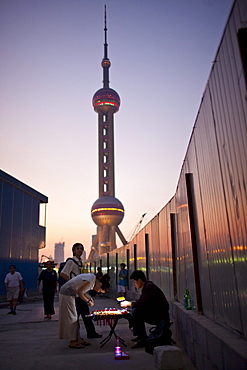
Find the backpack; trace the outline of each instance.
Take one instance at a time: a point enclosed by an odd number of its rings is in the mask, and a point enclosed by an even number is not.
[[[170,329],[169,329],[172,324],[172,322],[168,322],[164,320],[161,320],[159,324],[156,326],[149,329],[150,334],[147,339],[145,345],[145,351],[150,354],[153,354],[153,351],[156,346],[171,345],[176,343],[172,340],[172,333]]]
[[[67,261],[71,260],[79,267],[80,271],[81,274],[82,272],[81,273],[82,269],[82,265],[80,265],[77,261],[72,258],[68,258],[66,261],[67,264]],[[75,273],[71,271],[70,274],[70,279],[75,276],[77,275]]]
[[[79,267],[80,271],[80,273],[86,273],[89,271],[85,269],[84,269],[81,263],[81,266],[75,259],[71,258],[67,258],[66,262],[61,263],[60,266],[58,273],[59,273],[59,280],[58,278],[59,283],[59,287],[60,287],[66,283],[66,282],[60,275],[60,273],[67,262],[67,261],[71,260]],[[70,279],[74,277],[75,276],[77,275],[75,274],[71,271],[70,274]]]
[[[71,260],[79,267],[80,273],[80,274],[84,273],[88,273],[88,270],[83,267],[82,262],[79,264],[75,259],[71,258],[67,258],[66,262],[70,260]],[[75,274],[71,271],[70,275],[70,279],[75,276],[77,275]]]
[[[59,285],[59,289],[62,288],[60,287],[66,283],[66,282],[60,275],[61,272],[66,263],[67,262],[64,262],[60,263],[60,266],[58,272],[59,276],[58,281]]]

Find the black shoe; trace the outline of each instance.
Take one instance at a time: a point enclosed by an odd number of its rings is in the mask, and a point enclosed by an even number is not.
[[[11,314],[16,315],[16,311],[15,311]]]
[[[135,345],[131,347],[133,349],[144,348],[145,346],[144,342],[140,341],[138,341]]]
[[[133,342],[138,342],[139,340],[139,338],[137,337],[130,340]]]
[[[88,339],[99,338],[100,338],[104,335],[101,335],[95,332],[94,334],[88,335],[87,336]]]
[[[13,314],[14,312],[15,311],[10,311],[6,314],[10,315],[8,314]]]

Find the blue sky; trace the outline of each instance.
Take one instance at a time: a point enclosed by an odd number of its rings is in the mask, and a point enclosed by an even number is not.
[[[108,48],[111,63],[110,74],[110,86],[117,91],[121,99],[120,111],[115,114],[115,175],[116,197],[121,200],[125,208],[125,217],[120,227],[127,240],[143,213],[147,213],[144,224],[153,218],[174,194],[186,150],[207,81],[232,5],[232,0],[116,0],[112,1],[88,0],[1,0],[0,5],[0,122],[1,126],[0,147],[0,165],[1,169],[47,196],[49,200],[47,207],[47,246],[40,254],[53,255],[54,243],[64,240],[66,248],[65,255],[69,255],[73,242],[81,241],[89,252],[91,244],[91,237],[97,229],[90,216],[91,206],[98,197],[98,160],[97,115],[92,108],[92,96],[102,85],[102,73],[101,62],[103,55],[104,4],[107,4]]]

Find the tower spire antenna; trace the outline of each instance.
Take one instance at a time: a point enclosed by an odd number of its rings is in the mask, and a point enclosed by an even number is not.
[[[101,65],[103,69],[103,87],[105,88],[109,88],[109,69],[111,65],[110,61],[108,57],[108,53],[107,34],[107,23],[106,8],[106,4],[104,7],[104,38],[105,36],[104,45],[104,56]]]
[[[105,8],[104,16],[105,18],[105,23],[104,32],[105,36],[104,51],[104,59],[108,59],[108,51],[107,36],[107,18],[106,9],[106,5],[104,6]]]

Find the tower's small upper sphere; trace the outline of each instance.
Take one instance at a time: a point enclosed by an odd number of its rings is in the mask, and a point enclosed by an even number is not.
[[[102,61],[101,66],[104,68],[110,68],[111,64],[110,60],[108,58],[104,58]]]
[[[105,226],[103,225],[112,226],[118,226],[121,222],[123,220],[124,214],[124,208],[121,202],[116,198],[112,196],[102,196],[95,201],[91,209],[91,215],[94,222],[97,226]]]
[[[101,88],[95,93],[93,97],[92,102],[94,109],[97,113],[102,112],[102,113],[106,113],[110,110],[114,110],[114,113],[118,111],[120,106],[120,98],[116,91],[110,88]]]

